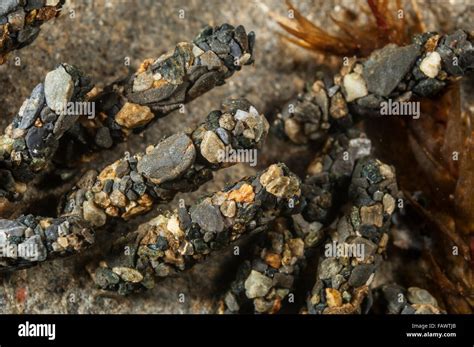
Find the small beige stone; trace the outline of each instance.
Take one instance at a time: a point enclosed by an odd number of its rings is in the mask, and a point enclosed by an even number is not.
[[[83,218],[91,223],[95,226],[103,226],[106,222],[106,214],[91,201],[85,201],[83,204]]]
[[[69,243],[67,238],[65,237],[60,237],[57,239],[57,243],[63,248],[67,248],[68,247],[68,243]]]
[[[134,283],[138,283],[142,281],[143,279],[143,275],[138,271],[132,268],[124,267],[115,267],[111,270],[124,280],[124,281]]]
[[[382,205],[378,203],[372,206],[365,206],[361,207],[360,211],[361,221],[363,225],[374,225],[377,227],[381,227],[383,224],[383,216]]]
[[[299,195],[300,190],[298,181],[295,177],[291,177],[283,176],[284,177],[279,177],[270,182],[265,188],[269,193],[274,195],[280,198],[290,198],[295,195]]]
[[[395,208],[395,200],[391,195],[387,194],[386,193],[383,197],[382,202],[384,207],[384,211],[389,214],[392,214]]]
[[[125,195],[121,192],[118,190],[113,190],[111,194],[110,195],[110,200],[113,205],[117,207],[121,207],[124,208],[127,204],[127,199]]]
[[[203,137],[200,148],[201,149],[201,153],[204,158],[211,163],[220,163],[223,159],[222,153],[224,153],[225,145],[213,131],[206,131]]]
[[[235,216],[237,208],[236,207],[236,202],[233,200],[227,200],[220,206],[220,210],[221,212],[225,217],[232,218]]]
[[[260,177],[260,183],[265,187],[274,180],[279,177],[283,176],[283,171],[281,167],[276,164],[272,164]]]
[[[395,177],[393,169],[388,165],[384,164],[381,164],[379,168],[381,174],[387,179],[392,179]]]
[[[234,129],[235,125],[235,122],[232,115],[228,113],[226,113],[221,116],[219,120],[219,126],[225,129],[230,131]]]
[[[100,191],[100,192],[94,194],[94,202],[99,206],[105,209],[106,208],[110,205],[111,202],[108,196],[104,191]]]
[[[291,239],[288,241],[288,245],[291,251],[292,255],[297,257],[299,258],[303,257],[304,253],[304,242],[303,240],[299,238],[294,238],[296,239]]]
[[[183,230],[181,230],[178,218],[176,217],[178,216],[173,215],[168,221],[167,226],[167,230],[171,232],[174,236],[174,237],[178,239],[184,236],[184,234]]]

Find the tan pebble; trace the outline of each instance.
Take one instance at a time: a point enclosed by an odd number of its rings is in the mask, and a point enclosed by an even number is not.
[[[291,239],[288,241],[288,245],[291,251],[292,255],[297,257],[299,258],[304,256],[304,242],[303,240],[299,238],[294,238],[296,239]]]
[[[48,219],[41,219],[40,221],[40,225],[42,229],[44,229],[48,228],[51,224],[50,220]]]
[[[115,267],[111,270],[118,275],[125,281],[133,283],[138,283],[142,281],[143,279],[143,275],[138,271],[132,268],[124,267]]]
[[[94,202],[99,206],[103,208],[107,208],[110,204],[111,203],[109,198],[107,194],[105,192],[101,191],[99,192],[94,194]]]
[[[237,208],[236,203],[234,200],[227,200],[220,206],[220,210],[221,212],[225,217],[232,218],[235,216]]]
[[[229,200],[233,200],[236,202],[253,202],[255,197],[255,192],[254,194],[253,188],[250,184],[244,183],[238,190],[234,190],[229,193],[228,198]]]
[[[341,294],[337,289],[331,288],[326,288],[326,297],[327,303],[329,307],[338,307],[342,306],[342,298]]]
[[[124,208],[127,204],[127,199],[125,195],[121,192],[118,190],[113,190],[111,194],[110,195],[110,199],[112,204],[117,207],[121,207]]]
[[[302,129],[303,130],[300,123],[293,118],[287,118],[284,122],[284,130],[289,139],[298,144],[302,144],[306,141],[305,136],[304,138]]]
[[[225,145],[213,131],[206,131],[203,137],[200,148],[201,153],[204,158],[211,163],[217,163],[222,162],[223,158],[222,155],[225,149]]]
[[[119,209],[117,207],[113,206],[110,206],[106,208],[105,211],[106,214],[113,217],[117,217],[119,214]]]
[[[260,183],[265,187],[276,178],[283,176],[283,171],[281,167],[276,164],[272,164],[260,177]]]
[[[234,129],[235,125],[235,122],[232,115],[227,113],[221,116],[219,120],[219,126],[225,129],[230,131]]]
[[[265,262],[270,266],[276,269],[280,268],[281,264],[281,257],[279,254],[268,252],[265,256]]]
[[[128,129],[132,129],[137,127],[142,126],[150,122],[154,118],[154,114],[153,114],[148,106],[143,106],[127,102],[124,105],[116,115],[115,120],[118,124]]]
[[[393,169],[388,165],[384,164],[381,164],[379,168],[380,173],[387,179],[392,179],[395,177]]]
[[[91,223],[95,226],[103,226],[106,222],[106,215],[103,210],[99,208],[95,205],[93,201],[85,201],[83,204],[83,218]]]
[[[104,181],[109,179],[113,179],[112,180],[116,177],[115,171],[120,161],[117,161],[110,165],[109,165],[102,170],[99,175],[98,178],[100,181]]]
[[[377,227],[382,227],[383,223],[383,216],[382,205],[380,204],[376,204],[372,206],[365,206],[361,207],[360,211],[361,221],[363,225],[374,225]]]
[[[395,199],[389,194],[384,194],[382,202],[384,207],[384,211],[389,214],[392,214],[395,208]]]
[[[154,63],[154,59],[152,58],[147,58],[149,59],[145,59],[140,65],[137,71],[137,74],[139,74],[147,70],[149,66],[153,64]]]
[[[67,248],[69,243],[67,238],[65,237],[58,237],[57,242],[62,248]]]

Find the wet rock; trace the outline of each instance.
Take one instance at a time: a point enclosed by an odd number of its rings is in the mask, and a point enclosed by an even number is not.
[[[0,17],[5,15],[12,11],[14,9],[19,5],[19,0],[2,0],[0,3]]]
[[[414,44],[403,47],[399,47],[393,44],[389,44],[383,48],[372,53],[368,60],[364,63],[363,76],[367,84],[368,91],[377,95],[384,96],[388,96],[394,90],[404,77],[410,70],[420,52],[420,47]]]
[[[259,297],[262,297],[266,295],[270,289],[272,285],[272,279],[269,278],[256,271],[252,270],[250,274],[246,280],[244,284],[246,292],[246,296],[251,299]]]
[[[429,79],[429,78],[421,81],[416,85],[413,88],[413,92],[418,95],[427,97],[436,95],[438,93],[444,88],[446,84],[444,81],[440,81],[436,79]]]
[[[180,176],[194,163],[196,152],[193,142],[188,136],[183,133],[179,133],[171,136],[160,142],[151,152],[147,154],[138,162],[137,171],[156,184],[159,184],[176,178]]]
[[[23,237],[25,231],[27,227],[21,223],[17,222],[18,221],[4,219],[0,219],[0,231],[9,236],[19,237]]]
[[[222,155],[225,149],[225,145],[213,131],[206,131],[200,146],[201,153],[204,158],[211,163],[217,163],[222,162],[223,158]]]
[[[198,224],[204,231],[220,232],[224,230],[224,222],[221,214],[219,208],[211,204],[205,200],[193,208],[191,212],[191,218],[193,222]]]
[[[104,148],[108,148],[112,147],[113,143],[113,140],[111,136],[109,128],[105,127],[102,127],[97,130],[95,137],[95,143],[100,147]]]
[[[45,98],[48,106],[57,113],[61,113],[65,108],[73,93],[74,89],[74,83],[72,77],[67,72],[63,66],[59,66],[59,67],[52,71],[51,71],[46,75],[45,80],[44,88]]]
[[[34,127],[30,128],[25,138],[28,149],[31,156],[36,158],[41,157],[47,157],[55,151],[57,145],[57,141],[52,135],[52,130],[50,126],[44,126],[40,128]]]
[[[359,287],[365,284],[375,270],[374,265],[370,264],[362,264],[357,266],[353,269],[348,281],[351,286],[355,287]]]
[[[44,103],[44,88],[42,83],[39,83],[33,90],[31,95],[29,99],[27,99],[20,109],[19,114],[21,117],[21,121],[19,127],[21,129],[26,129],[33,125],[41,109],[41,107]]]

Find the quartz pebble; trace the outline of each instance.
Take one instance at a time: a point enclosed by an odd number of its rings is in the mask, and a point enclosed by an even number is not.
[[[431,78],[435,78],[438,74],[441,69],[441,57],[439,53],[435,51],[436,52],[431,52],[427,53],[426,57],[421,61],[420,65],[420,69],[427,77]]]
[[[67,107],[67,103],[70,99],[72,95],[74,89],[74,85],[72,77],[67,72],[64,67],[61,65],[46,75],[44,88],[45,98],[48,105],[53,111],[60,113]]]
[[[247,297],[251,298],[261,297],[267,294],[272,285],[272,280],[269,278],[256,271],[252,270],[249,276],[245,282],[245,288]]]

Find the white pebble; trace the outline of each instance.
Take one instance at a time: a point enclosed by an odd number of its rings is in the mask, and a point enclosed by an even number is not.
[[[368,95],[368,91],[364,80],[360,74],[356,73],[351,73],[344,76],[343,83],[346,96],[346,102],[350,102],[354,100]]]
[[[437,52],[429,52],[423,60],[420,65],[420,69],[424,74],[430,78],[435,78],[438,74],[441,68],[441,58],[439,53]]]

